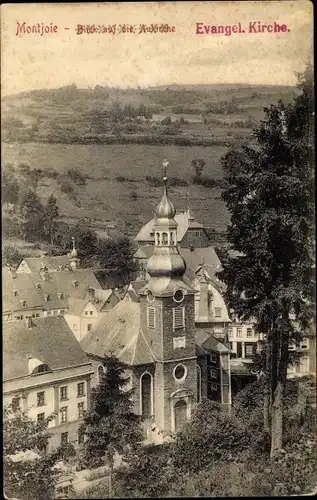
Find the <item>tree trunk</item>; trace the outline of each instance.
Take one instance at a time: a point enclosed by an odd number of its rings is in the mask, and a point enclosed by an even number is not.
[[[283,446],[283,424],[284,402],[284,396],[286,388],[288,356],[289,338],[289,333],[287,329],[286,331],[282,333],[278,349],[278,365],[277,382],[273,394],[271,429],[271,457],[273,458],[277,452],[281,450]],[[284,315],[285,328],[287,328],[288,318],[288,311]]]
[[[270,435],[270,385],[271,387],[270,380],[270,364],[271,350],[270,339],[267,339],[266,349],[265,347],[266,355],[265,377],[264,400],[264,407],[263,411],[264,425],[264,432],[268,435]]]

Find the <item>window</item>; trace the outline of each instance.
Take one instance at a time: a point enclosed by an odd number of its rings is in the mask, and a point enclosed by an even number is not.
[[[77,397],[84,396],[84,382],[82,382],[77,384]]]
[[[305,350],[309,348],[309,339],[307,338],[303,338],[300,342],[300,349],[305,349]]]
[[[47,311],[47,316],[51,316],[51,312],[49,311]]]
[[[91,331],[92,329],[92,324],[87,324],[87,332]]]
[[[295,344],[294,340],[289,340],[289,345],[288,349],[291,350],[295,350],[296,345]]]
[[[147,312],[148,318],[148,328],[155,328],[155,309],[152,307],[148,307]]]
[[[73,331],[77,331],[77,324],[73,324]]]
[[[64,310],[60,310],[60,315],[64,315]]]
[[[69,399],[67,397],[67,386],[63,387],[61,387],[60,390],[60,400],[63,401],[61,400],[65,400]]]
[[[89,314],[92,315],[93,315],[93,311],[89,311]]]
[[[32,374],[34,374],[32,375],[43,373],[50,371],[48,365],[46,364],[42,364],[38,366],[33,370]]]
[[[20,407],[20,399],[19,397],[15,397],[12,399],[11,406],[12,404],[12,409],[13,411],[17,411]]]
[[[78,419],[84,418],[83,417],[84,411],[84,404],[82,401],[80,404],[79,402],[77,406],[78,412]]]
[[[183,380],[186,378],[187,374],[187,369],[184,365],[180,364],[176,366],[173,371],[174,378],[179,381]]]
[[[242,337],[242,328],[237,328],[237,337]]]
[[[140,410],[143,417],[147,418],[151,416],[152,414],[153,387],[153,382],[151,374],[146,372],[141,376],[140,383]]]
[[[197,401],[198,403],[201,402],[201,390],[202,386],[201,373],[201,368],[197,363],[196,367],[197,373]]]
[[[36,314],[36,317],[39,317],[40,315],[41,314]]]
[[[68,432],[65,432],[61,433],[61,445],[64,445],[68,443]]]
[[[63,423],[67,422],[67,407],[63,407],[60,409],[61,417],[61,423]]]
[[[217,370],[213,369],[212,370],[211,368],[210,373],[211,378],[217,378]]]
[[[185,308],[183,307],[179,308],[174,308],[173,311],[173,330],[182,329],[185,327]]]
[[[251,345],[245,345],[245,355],[248,356],[253,356],[253,346]]]
[[[84,439],[85,435],[83,431],[81,430],[79,430],[78,433],[78,444],[82,444],[84,443]]]
[[[228,328],[228,337],[232,337],[233,333],[232,328]]]
[[[300,371],[301,373],[305,373],[309,372],[309,358],[307,356],[300,358]]]
[[[184,298],[184,294],[182,290],[177,290],[174,294],[174,299],[175,301],[180,303],[181,302],[182,302]]]
[[[45,393],[44,391],[42,392],[37,393],[37,406],[44,406],[45,404]]]
[[[99,365],[97,371],[97,380],[98,384],[101,384],[103,379],[104,373],[104,369],[102,365]]]
[[[211,354],[210,357],[211,364],[212,363],[216,363],[217,359],[216,355],[215,354]]]
[[[167,245],[168,243],[168,234],[166,233],[162,233],[162,245]]]
[[[45,419],[45,413],[39,413],[37,416],[37,422],[39,423],[43,423]]]
[[[253,329],[251,328],[247,328],[247,337],[252,337],[253,335]]]
[[[233,347],[233,343],[231,342],[229,342],[230,351],[232,351]]]
[[[218,387],[217,384],[211,384],[210,387],[211,391],[218,391]]]
[[[215,310],[215,317],[221,317],[222,315],[222,309],[218,307],[216,307]]]
[[[85,311],[85,315],[88,315],[88,311]]]
[[[194,236],[196,237],[200,237],[201,235],[201,231],[196,231],[198,230],[194,231],[193,232]]]
[[[54,310],[53,313],[53,315],[58,315],[58,311],[56,310]]]

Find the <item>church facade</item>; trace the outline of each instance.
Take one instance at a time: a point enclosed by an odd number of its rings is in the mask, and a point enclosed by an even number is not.
[[[101,361],[105,352],[113,352],[129,366],[130,384],[134,389],[134,401],[135,411],[143,416],[146,424],[149,428],[155,427],[163,436],[177,432],[190,417],[197,403],[206,398],[213,399],[230,408],[231,400],[230,367],[230,353],[228,348],[204,329],[195,327],[195,291],[185,274],[186,264],[179,252],[177,241],[177,223],[175,219],[175,209],[168,196],[167,189],[167,178],[164,177],[164,193],[155,213],[153,228],[154,236],[154,250],[147,263],[147,278],[131,284],[125,297],[109,313],[106,320],[96,326],[95,330],[86,336],[80,344],[92,362],[96,376],[94,381],[98,384],[98,370],[102,370]]]

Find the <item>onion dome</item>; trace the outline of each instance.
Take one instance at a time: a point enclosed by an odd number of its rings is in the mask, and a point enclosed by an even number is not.
[[[155,250],[153,254],[148,261],[147,266],[147,271],[151,278],[181,278],[184,274],[186,270],[186,266],[185,262],[183,258],[178,252],[177,248],[172,249],[167,247],[155,248]]]
[[[164,184],[164,191],[163,196],[161,200],[156,209],[155,213],[157,218],[163,218],[172,219],[175,217],[176,211],[171,201],[169,200],[167,192],[167,177],[166,174],[163,178]]]

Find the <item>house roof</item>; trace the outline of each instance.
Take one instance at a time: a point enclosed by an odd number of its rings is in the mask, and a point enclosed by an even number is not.
[[[88,355],[91,354],[103,357],[105,353],[113,352],[118,358],[129,365],[142,364],[153,362],[153,357],[150,349],[140,329],[140,303],[128,300],[122,300],[112,309],[108,313],[105,317],[100,318],[94,330],[88,333],[81,342],[81,346]]]
[[[181,242],[185,235],[189,227],[192,229],[205,229],[204,226],[195,220],[192,212],[188,211],[181,211],[176,214],[174,218],[177,223],[177,242]],[[143,226],[135,238],[135,241],[139,242],[143,242],[154,241],[154,235],[150,235],[152,234],[155,223],[155,217],[148,222],[148,223]]]
[[[210,334],[207,329],[196,328],[196,344],[205,349],[208,351],[213,350],[211,351],[224,352],[229,352],[229,349],[221,342]]]
[[[59,309],[64,309],[68,307],[69,297],[83,299],[87,296],[88,288],[102,289],[92,269],[81,269],[74,271],[69,270],[52,272],[47,274],[47,279],[43,280],[39,272],[25,273],[16,273],[12,275],[7,268],[3,268],[2,274],[3,280],[3,311],[17,311],[22,309],[21,301],[26,301],[26,309],[35,308],[42,308],[46,310]],[[49,301],[45,300],[49,295]],[[13,295],[16,290],[17,296]]]
[[[63,316],[54,316],[52,317],[38,318],[32,321],[32,327],[29,329],[24,321],[18,321],[8,322],[3,324],[3,376],[4,380],[9,380],[15,378],[24,377],[29,375],[28,367],[29,357],[36,358],[48,365],[51,370],[55,370],[68,367],[89,363],[88,359],[69,327]]]
[[[61,268],[69,266],[70,258],[66,254],[62,256],[49,256],[25,258],[23,260],[27,265],[31,272],[39,272],[41,268],[46,267],[49,272],[61,270]]]

